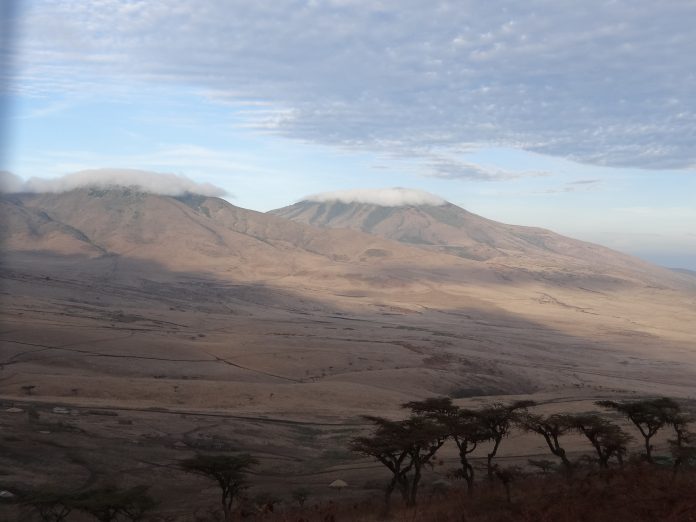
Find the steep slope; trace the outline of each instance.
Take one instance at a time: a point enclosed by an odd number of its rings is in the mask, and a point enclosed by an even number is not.
[[[75,254],[91,256],[99,256],[105,253],[104,249],[92,243],[81,231],[54,219],[41,209],[23,206],[21,198],[16,196],[5,196],[0,202],[0,214],[3,224],[0,239],[4,248],[9,251],[18,250],[44,250],[66,255]]]
[[[4,243],[8,252],[38,252],[104,258],[138,260],[155,263],[171,270],[224,275],[238,281],[259,281],[295,277],[321,279],[340,279],[358,284],[361,279],[377,284],[421,284],[417,277],[407,277],[406,272],[419,268],[465,270],[482,282],[495,279],[489,269],[467,261],[452,264],[448,256],[437,255],[371,235],[349,230],[323,230],[270,215],[236,207],[219,198],[194,195],[178,197],[154,195],[129,188],[107,189],[86,188],[58,194],[28,194],[5,196],[0,200],[4,229]]]
[[[271,211],[272,214],[298,222],[324,228],[340,228],[357,230],[432,251],[439,251],[462,258],[486,262],[503,273],[508,268],[515,268],[561,283],[566,276],[573,277],[590,272],[598,276],[612,276],[640,283],[675,286],[691,285],[687,278],[632,257],[601,246],[569,238],[541,228],[508,225],[484,218],[445,201],[439,203],[384,205],[359,200],[351,201],[338,195],[335,200],[321,196],[315,199],[301,201],[293,205]]]

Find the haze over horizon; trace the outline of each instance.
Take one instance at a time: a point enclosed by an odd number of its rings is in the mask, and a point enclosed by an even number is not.
[[[588,2],[571,6],[542,1],[527,5],[441,2],[428,6],[415,2],[315,1],[292,3],[254,4],[209,0],[188,4],[110,0],[97,3],[34,0],[18,11],[13,79],[4,99],[10,104],[9,141],[2,168],[21,177],[54,179],[81,171],[108,168],[153,171],[178,175],[224,192],[234,205],[264,211],[285,206],[312,194],[343,190],[405,187],[426,191],[488,218],[512,224],[537,226],[620,250],[665,266],[696,269],[696,154],[692,146],[696,128],[696,57],[685,50],[696,47],[692,25],[696,8],[691,2],[670,2],[657,9],[648,1]]]

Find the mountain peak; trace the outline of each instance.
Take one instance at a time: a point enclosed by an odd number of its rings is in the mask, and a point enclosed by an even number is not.
[[[375,189],[363,189],[336,191],[316,194],[306,197],[304,201],[323,203],[336,202],[347,204],[358,203],[386,207],[427,206],[441,206],[447,203],[443,198],[421,190],[396,187],[395,188]]]

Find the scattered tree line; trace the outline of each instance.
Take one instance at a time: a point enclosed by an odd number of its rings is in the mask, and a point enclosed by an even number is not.
[[[372,435],[354,438],[351,442],[351,450],[379,461],[389,470],[391,477],[385,489],[385,506],[388,511],[392,494],[397,489],[407,505],[415,505],[423,468],[432,465],[438,451],[447,440],[452,440],[458,449],[460,465],[456,475],[465,480],[470,495],[475,488],[475,470],[470,460],[471,453],[482,443],[488,443],[490,449],[486,455],[486,471],[488,479],[498,478],[504,484],[509,499],[509,487],[516,470],[512,468],[501,468],[494,461],[504,439],[515,429],[540,435],[566,475],[571,477],[579,463],[570,459],[563,445],[563,436],[572,433],[580,434],[587,439],[595,453],[595,461],[601,470],[606,470],[614,460],[621,467],[628,453],[628,445],[634,438],[618,425],[599,413],[562,414],[542,415],[528,410],[536,404],[531,401],[518,401],[507,404],[497,403],[478,409],[461,408],[453,404],[451,398],[430,398],[403,404],[410,416],[402,420],[391,420],[381,417],[365,416],[374,426]],[[688,430],[692,419],[674,399],[658,398],[630,401],[597,401],[596,405],[619,413],[634,425],[642,438],[644,451],[640,457],[650,464],[655,464],[653,437],[663,428],[671,428],[675,437],[669,440],[674,474],[683,465],[696,465],[696,436]],[[546,471],[554,465],[549,461],[531,461]]]
[[[438,451],[450,439],[458,449],[459,463],[456,476],[464,480],[470,495],[476,486],[476,472],[470,456],[481,444],[488,444],[485,469],[487,480],[498,479],[503,485],[510,501],[510,485],[520,471],[517,467],[501,467],[495,461],[503,441],[515,430],[537,434],[542,437],[563,473],[570,478],[580,466],[582,460],[572,461],[563,445],[563,437],[571,433],[581,434],[589,442],[594,451],[594,457],[590,457],[603,472],[614,463],[622,467],[628,453],[628,445],[634,438],[621,427],[600,413],[555,414],[545,415],[529,411],[536,404],[531,401],[517,401],[509,403],[494,403],[478,409],[460,408],[449,399],[437,397],[403,404],[409,415],[403,420],[391,420],[376,416],[364,416],[373,426],[372,434],[351,439],[350,449],[359,454],[373,458],[385,466],[391,475],[385,489],[384,504],[388,512],[393,493],[397,491],[408,506],[415,506],[424,469],[433,466]],[[23,496],[21,502],[33,508],[42,521],[63,522],[74,512],[90,515],[99,522],[142,521],[158,504],[149,493],[149,487],[141,485],[125,489],[109,486],[74,493],[42,492]],[[624,416],[634,426],[643,440],[641,458],[648,463],[656,464],[652,440],[660,430],[671,429],[673,436],[669,443],[674,478],[682,466],[696,466],[696,435],[688,430],[693,419],[676,401],[667,398],[629,401],[599,401],[594,404]],[[198,454],[178,463],[177,467],[185,472],[207,478],[218,487],[221,508],[225,522],[232,522],[235,503],[249,486],[248,473],[259,461],[248,454]],[[292,499],[302,508],[310,493],[305,487],[292,491]],[[545,473],[556,466],[550,460],[529,460],[530,464],[539,467]],[[278,499],[274,497],[265,497],[259,501],[271,510]]]

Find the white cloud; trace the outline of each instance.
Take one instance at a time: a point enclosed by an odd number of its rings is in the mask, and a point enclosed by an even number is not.
[[[547,176],[551,174],[546,172],[513,171],[497,168],[484,166],[460,160],[448,158],[436,158],[426,163],[427,175],[431,177],[443,179],[468,179],[484,181],[499,181],[515,179],[526,177]]]
[[[161,173],[130,169],[93,169],[73,173],[56,178],[43,178],[33,177],[25,181],[9,173],[4,173],[1,179],[3,191],[7,193],[27,192],[32,193],[59,193],[87,187],[105,188],[115,186],[136,187],[143,191],[159,195],[178,196],[191,193],[217,197],[224,196],[226,191],[212,184],[195,182],[183,176],[169,173]]]
[[[247,126],[289,137],[337,146],[428,154],[429,150],[475,145],[513,147],[600,165],[692,169],[696,166],[693,136],[696,125],[696,52],[696,2],[683,0],[658,3],[648,0],[561,2],[546,0],[488,2],[484,0],[423,2],[419,0],[276,2],[205,0],[193,2],[103,0],[99,2],[36,2],[27,13],[17,88],[34,95],[49,92],[110,92],[134,81],[192,85],[227,104],[239,101]]]
[[[14,193],[21,192],[24,185],[24,181],[19,177],[10,172],[4,171],[0,171],[0,193]]]
[[[360,189],[328,192],[308,196],[303,199],[307,201],[326,202],[359,203],[383,206],[388,207],[411,206],[437,206],[447,204],[445,200],[433,194],[420,190],[401,188],[388,188],[386,189]]]

